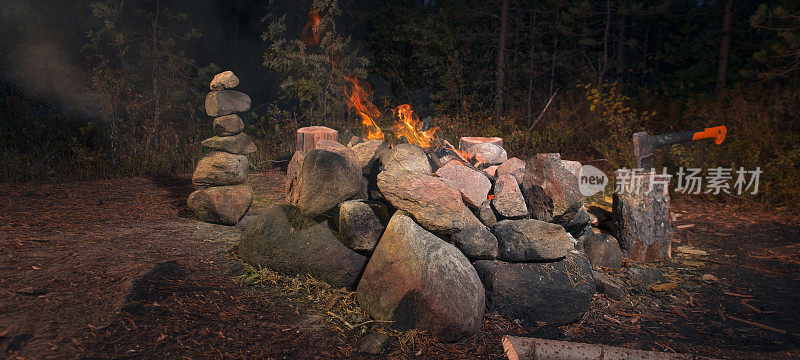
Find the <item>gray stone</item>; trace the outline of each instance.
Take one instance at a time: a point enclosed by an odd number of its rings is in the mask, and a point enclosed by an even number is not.
[[[362,143],[365,141],[359,136],[354,136],[356,135],[352,136],[351,137],[347,145],[347,146],[351,148],[356,145],[360,143]]]
[[[564,168],[571,173],[577,178],[579,177],[579,173],[582,166],[581,162],[576,161],[566,160],[561,160],[561,163]]]
[[[378,242],[389,219],[388,213],[385,204],[374,202],[366,202],[358,200],[343,201],[339,206],[339,234],[340,238],[345,245],[352,250],[373,251]]]
[[[593,234],[584,239],[583,249],[592,265],[597,266],[611,268],[620,268],[622,264],[622,253],[617,240],[612,235],[600,233],[602,234]]]
[[[511,174],[506,174],[497,178],[495,183],[494,196],[492,204],[498,214],[505,218],[521,218],[528,215],[528,210],[522,193],[516,179]]]
[[[253,191],[251,186],[242,184],[244,185],[222,186],[209,187],[199,189],[190,194],[187,201],[188,206],[198,218],[206,222],[217,223],[227,225],[234,225],[242,218],[249,208],[252,202],[253,196]]]
[[[469,259],[496,259],[499,255],[498,241],[488,228],[481,223],[475,216],[469,213],[470,225],[463,230],[457,232],[450,237],[452,241]]]
[[[484,173],[463,165],[451,164],[438,169],[435,174],[440,177],[447,179],[453,182],[461,193],[464,201],[469,206],[475,208],[479,207],[487,198],[492,186],[491,182]]]
[[[232,90],[222,90],[220,91],[213,91],[208,94],[205,100],[205,107],[206,113],[210,116],[216,117],[236,113],[245,112],[249,110],[251,102],[250,97],[243,93]]]
[[[372,355],[377,355],[383,352],[389,343],[391,339],[388,334],[373,329],[373,330],[366,334],[359,344],[359,352]]]
[[[479,219],[485,226],[490,227],[494,226],[498,220],[497,215],[491,205],[492,201],[487,199],[480,207],[477,211],[477,216]]]
[[[564,257],[574,246],[569,239],[565,230],[559,225],[531,219],[522,220],[501,220],[492,229],[498,240],[500,252],[500,259],[505,261],[522,262],[552,260]]]
[[[421,173],[404,170],[386,170],[377,175],[377,181],[380,191],[391,204],[398,209],[408,211],[420,225],[431,231],[444,234],[451,234],[464,229],[469,225],[466,208],[463,203],[461,194],[446,184],[442,179]]]
[[[230,136],[238,134],[244,130],[244,124],[241,118],[236,114],[228,115],[217,117],[213,120],[213,129],[216,135],[221,136]]]
[[[287,174],[285,180],[285,186],[284,186],[287,202],[290,204],[296,204],[299,200],[299,192],[298,187],[299,183],[298,176],[305,156],[302,151],[296,151],[292,157],[287,167]]]
[[[343,287],[354,288],[363,269],[367,259],[341,244],[325,222],[317,223],[310,218],[301,215],[298,209],[290,206],[275,206],[268,209],[247,226],[235,250],[248,263],[257,268],[268,268],[286,274],[308,274],[337,288]]]
[[[430,175],[433,171],[427,156],[419,146],[406,143],[394,145],[391,151],[386,152],[382,160],[384,171],[390,171],[403,170]]]
[[[525,197],[532,217],[545,221],[552,221],[562,225],[569,223],[582,205],[583,199],[578,187],[578,179],[561,164],[560,154],[555,153],[549,154],[539,154],[528,160],[522,186]]]
[[[379,154],[390,149],[390,144],[381,139],[373,139],[368,141],[359,143],[351,147],[355,153],[358,164],[362,170],[362,174],[369,174],[378,158]]]
[[[475,155],[478,160],[483,162],[486,165],[498,165],[508,160],[507,153],[503,148],[493,143],[486,142],[484,143],[478,143],[470,147],[467,151]]]
[[[356,294],[359,305],[377,320],[394,321],[393,325],[401,329],[415,328],[427,331],[442,341],[454,341],[474,334],[480,331],[485,305],[485,294],[477,273],[464,255],[455,247],[423,229],[406,212],[398,211],[391,219],[362,276]]]
[[[628,271],[630,278],[645,286],[649,286],[654,284],[663,283],[667,281],[662,272],[656,269],[647,268],[639,267],[630,267]]]
[[[584,231],[591,223],[591,217],[585,208],[581,206],[574,216],[564,227],[573,237],[578,238],[582,235]]]
[[[595,282],[596,289],[599,293],[603,293],[609,298],[619,301],[624,297],[625,292],[624,287],[624,283],[620,280],[610,275],[600,272],[592,270],[592,272]]]
[[[212,151],[199,161],[192,178],[193,184],[200,187],[211,186],[236,185],[246,182],[248,174],[248,160],[245,155],[235,154],[219,151]]]
[[[223,151],[234,154],[249,154],[256,151],[256,147],[249,136],[245,133],[241,133],[231,136],[216,136],[203,140],[201,144],[212,149]]]
[[[496,173],[497,177],[508,174],[514,176],[517,180],[520,185],[524,179],[525,169],[526,165],[524,161],[518,158],[514,157],[514,158],[509,159],[498,166]]]
[[[542,263],[511,263],[485,260],[475,261],[474,265],[480,276],[486,289],[487,303],[490,310],[495,311],[507,318],[520,320],[528,326],[535,326],[539,322],[543,322],[562,325],[575,321],[588,311],[595,288],[590,265],[583,255],[574,251],[569,253],[565,259],[556,262]]]
[[[297,189],[296,202],[292,204],[298,206],[304,215],[313,216],[322,214],[332,209],[342,202],[352,198],[362,190],[363,178],[351,149],[347,148],[340,144],[330,141],[331,146],[325,145],[324,141],[320,141],[316,149],[310,151],[304,157],[297,181]],[[342,147],[337,147],[332,144],[337,144]]]
[[[210,90],[217,90],[230,89],[234,88],[239,85],[239,80],[232,71],[225,71],[216,75],[215,75],[210,84]]]

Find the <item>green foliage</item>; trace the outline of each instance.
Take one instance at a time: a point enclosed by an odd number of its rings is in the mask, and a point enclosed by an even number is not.
[[[287,31],[285,15],[278,16],[271,11],[263,20],[269,25],[262,38],[268,45],[263,57],[263,65],[281,74],[280,91],[280,107],[291,110],[294,121],[306,124],[321,124],[340,129],[344,127],[355,127],[352,121],[347,121],[347,111],[344,76],[353,74],[365,79],[367,74],[366,69],[370,61],[358,53],[349,36],[345,37],[336,30],[336,18],[342,14],[337,0],[315,0],[311,6],[310,14],[319,15],[319,23],[310,22],[304,30],[303,39],[290,36],[291,31]]]
[[[120,174],[164,174],[190,170],[199,151],[196,144],[201,133],[199,126],[208,127],[207,120],[198,116],[206,80],[216,69],[214,64],[201,69],[185,51],[201,34],[187,22],[187,14],[173,12],[156,1],[142,4],[141,7],[120,1],[108,0],[90,4],[93,14],[104,26],[88,32],[88,41],[84,48],[90,62],[92,90],[103,105],[100,113],[110,153]]]
[[[630,107],[631,98],[622,94],[618,88],[617,82],[610,84],[604,84],[596,88],[589,84],[583,85],[585,92],[586,99],[589,103],[589,116],[597,116],[604,129],[600,137],[592,140],[592,144],[597,151],[604,155],[610,165],[615,168],[633,168],[633,150],[631,142],[632,134],[640,130],[642,125],[648,123],[657,113],[646,111],[640,112]]]

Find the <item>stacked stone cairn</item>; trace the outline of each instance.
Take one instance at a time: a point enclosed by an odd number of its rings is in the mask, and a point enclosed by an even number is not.
[[[246,94],[233,90],[240,82],[231,70],[215,75],[210,85],[211,90],[205,100],[205,110],[208,115],[214,117],[213,129],[216,136],[203,140],[202,145],[212,150],[199,162],[192,177],[192,182],[198,189],[190,195],[187,202],[189,207],[199,219],[208,222],[229,225],[234,225],[241,219],[250,207],[253,197],[252,188],[245,183],[248,176],[249,161],[245,155],[255,152],[256,148],[250,137],[241,131],[245,130],[243,122],[237,113],[249,111],[251,100]]]
[[[271,208],[249,222],[237,247],[238,254],[250,264],[289,274],[309,274],[334,286],[356,289],[358,304],[376,320],[391,321],[400,329],[416,328],[428,331],[442,341],[454,341],[478,332],[486,309],[532,326],[538,323],[563,324],[575,321],[587,312],[596,287],[589,259],[585,253],[576,249],[581,240],[594,235],[578,186],[578,179],[557,154],[539,154],[526,161],[508,157],[501,143],[480,146],[483,162],[480,167],[451,161],[438,168],[423,148],[408,143],[391,146],[382,140],[352,141],[346,146],[332,140],[320,140],[310,152],[297,151],[288,166],[285,204]]]

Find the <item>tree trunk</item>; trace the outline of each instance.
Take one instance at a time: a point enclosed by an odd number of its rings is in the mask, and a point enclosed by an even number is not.
[[[626,68],[625,59],[625,52],[626,30],[626,21],[625,17],[622,13],[622,7],[625,4],[620,4],[620,11],[618,11],[618,27],[617,46],[616,69],[616,73],[617,81],[621,84],[625,77],[625,66]]]
[[[606,71],[608,67],[608,50],[610,27],[611,15],[611,11],[610,0],[606,0],[606,16],[604,32],[603,41],[603,55],[602,64],[600,67],[598,77],[598,86],[603,84]]]
[[[718,69],[717,84],[717,98],[719,102],[723,99],[725,90],[727,86],[728,65],[729,63],[731,42],[732,38],[732,31],[734,0],[727,0],[725,5],[724,12],[721,46],[720,47],[720,60]]]
[[[304,127],[297,130],[296,134],[297,138],[296,147],[296,151],[302,152],[304,154],[316,148],[317,143],[321,140],[327,140],[338,141],[338,131],[322,126],[312,126],[308,127]]]
[[[535,0],[530,14],[531,18],[530,50],[529,56],[530,60],[530,74],[527,93],[527,124],[530,125],[532,120],[532,95],[534,75],[535,65],[535,32],[536,26],[535,9]]]
[[[499,122],[503,115],[503,97],[505,78],[505,60],[506,44],[508,17],[510,4],[510,0],[502,0],[501,20],[500,24],[498,44],[498,49],[496,65],[496,91],[494,105],[494,118],[496,122]]]

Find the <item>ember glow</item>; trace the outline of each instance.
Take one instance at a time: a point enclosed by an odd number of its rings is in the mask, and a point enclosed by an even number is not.
[[[381,116],[381,112],[377,108],[370,100],[372,93],[367,83],[355,76],[345,76],[344,78],[347,84],[345,88],[345,94],[348,99],[348,110],[353,108],[361,119],[363,132],[362,136],[364,140],[379,139],[384,139],[384,135],[382,131],[377,125],[375,120]]]
[[[425,131],[421,131],[422,125],[417,116],[408,104],[403,104],[392,110],[395,121],[393,127],[397,136],[406,138],[406,141],[424,148],[430,147],[432,142],[436,139],[435,134],[439,127],[434,127]]]
[[[317,11],[313,7],[309,11],[309,21],[305,25],[302,31],[301,36],[301,41],[308,46],[312,46],[317,45],[320,41],[320,35],[319,26],[321,19]]]
[[[348,110],[353,107],[361,119],[362,123],[364,140],[379,139],[385,139],[383,132],[375,121],[383,115],[370,100],[372,93],[367,83],[355,76],[345,76],[346,85],[345,92],[348,99]],[[403,138],[409,143],[425,148],[430,147],[435,140],[438,127],[434,127],[424,131],[422,129],[422,123],[409,104],[403,104],[392,110],[394,123],[392,128],[397,138]]]

